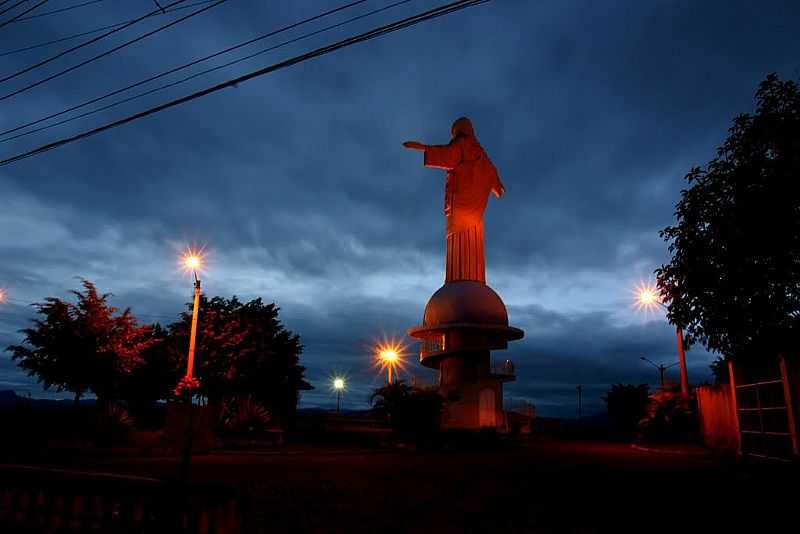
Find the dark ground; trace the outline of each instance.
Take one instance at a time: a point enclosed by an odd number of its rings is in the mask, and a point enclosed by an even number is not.
[[[412,452],[305,446],[291,446],[273,451],[219,454],[194,457],[193,482],[218,481],[234,486],[242,495],[248,532],[312,531],[317,532],[676,532],[773,532],[798,532],[798,465],[734,460],[704,453],[674,454],[637,450],[626,444],[565,442],[542,440],[484,450]],[[178,470],[176,458],[98,458],[58,462],[67,468],[172,478]]]

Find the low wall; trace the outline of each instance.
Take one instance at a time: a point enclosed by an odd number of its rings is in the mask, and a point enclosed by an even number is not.
[[[108,534],[123,533],[158,532],[209,534],[236,534],[240,533],[241,521],[238,499],[231,491],[220,487],[186,487],[150,478],[22,466],[0,465],[0,533],[80,533],[87,532]]]
[[[737,452],[739,441],[738,428],[729,386],[723,386],[701,386],[696,389],[700,429],[706,446],[716,449]]]

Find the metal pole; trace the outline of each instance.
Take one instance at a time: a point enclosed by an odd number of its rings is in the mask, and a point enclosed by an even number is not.
[[[388,374],[388,384],[391,384],[392,382],[392,366],[390,363],[388,366],[387,364]]]
[[[578,396],[578,419],[581,419],[582,415],[582,386],[578,384],[577,388]]]
[[[191,461],[194,424],[193,419],[193,404],[192,399],[193,393],[190,388],[185,394],[187,403],[186,407],[187,411],[187,423],[186,440],[183,452],[181,466],[181,479],[183,483],[188,485],[190,474],[190,465]],[[201,293],[201,283],[195,270],[194,296],[193,309],[186,377],[188,379],[193,378],[193,372],[197,325],[198,321],[200,293]]]
[[[666,368],[662,363],[660,366],[659,364],[660,378],[660,383],[662,391],[664,390],[665,384],[665,374]]]
[[[337,413],[341,412],[340,411],[340,406],[341,392],[342,391],[337,389]]]
[[[195,271],[194,297],[193,310],[191,328],[186,378],[193,378],[193,372],[195,349],[199,307],[200,296],[201,292],[201,283]]]
[[[685,354],[682,329],[679,325],[676,329],[676,336],[680,367],[681,393],[684,398],[689,398],[689,388]]]

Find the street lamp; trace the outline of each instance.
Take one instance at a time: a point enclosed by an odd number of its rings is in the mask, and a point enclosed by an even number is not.
[[[680,371],[681,393],[684,398],[688,398],[689,394],[688,379],[684,346],[683,339],[683,332],[681,326],[676,325],[676,335],[677,347],[679,358]],[[637,292],[637,303],[641,308],[652,309],[657,305],[666,310],[667,306],[662,302],[656,289],[651,286],[641,286]]]
[[[198,274],[203,265],[203,259],[200,253],[190,249],[184,254],[183,259],[184,268],[192,273],[194,277],[194,295],[192,319],[190,335],[186,377],[187,382],[193,378],[193,370],[196,341],[196,337],[201,289],[201,283]]]
[[[7,295],[5,290],[2,288],[0,288],[0,304],[4,303],[7,299]]]
[[[203,258],[201,253],[188,248],[182,257],[183,269],[192,273],[194,278],[194,296],[186,374],[179,384],[177,393],[186,396],[187,402],[186,406],[187,414],[187,429],[181,465],[181,480],[188,484],[191,460],[194,429],[192,399],[194,389],[200,384],[193,376],[193,371],[200,298],[201,290],[201,284],[198,273],[203,268]]]
[[[336,392],[337,396],[337,413],[341,412],[340,411],[341,403],[341,396],[342,392],[345,388],[346,384],[344,378],[340,377],[335,377],[333,380],[333,388]]]
[[[660,381],[661,389],[664,390],[665,384],[665,372],[666,370],[679,364],[681,362],[676,362],[668,366],[664,366],[663,364],[657,364],[647,358],[643,356],[640,359],[647,362],[659,370],[660,374]]]
[[[399,349],[395,346],[383,346],[378,348],[378,360],[381,367],[387,369],[388,379],[387,383],[390,384],[393,382],[393,372],[396,366],[400,365],[402,361],[401,355]]]

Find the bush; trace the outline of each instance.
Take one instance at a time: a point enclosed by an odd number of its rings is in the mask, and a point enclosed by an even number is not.
[[[649,399],[649,387],[644,384],[637,385],[627,384],[614,384],[606,395],[602,399],[606,402],[609,416],[612,422],[615,433],[622,439],[633,439],[636,435],[640,420],[647,415]]]
[[[686,442],[693,441],[697,434],[696,410],[693,410],[691,402],[683,397],[679,389],[673,389],[659,392],[650,396],[646,415],[639,423],[639,439],[648,442]]]
[[[101,447],[109,447],[122,444],[125,440],[129,432],[133,429],[135,422],[126,409],[121,405],[114,403],[104,403],[106,404],[97,406],[96,423],[95,427],[97,432],[95,440],[97,445]]]
[[[444,400],[437,390],[428,388],[410,387],[402,380],[375,390],[372,396],[373,410],[377,416],[388,421],[396,432],[418,438],[431,436],[440,430],[442,408],[444,404]]]
[[[271,419],[271,413],[262,405],[254,400],[250,394],[243,396],[236,396],[224,402],[220,416],[221,423],[225,430],[236,434],[253,434],[265,430]]]

